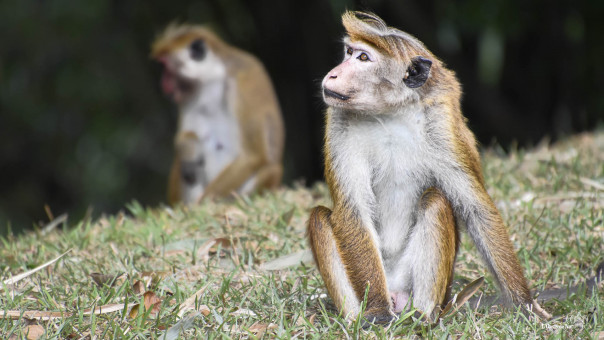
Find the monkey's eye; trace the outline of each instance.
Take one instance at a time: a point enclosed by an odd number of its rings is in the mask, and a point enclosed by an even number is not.
[[[191,58],[197,61],[200,61],[205,57],[206,53],[206,49],[204,41],[200,39],[197,39],[191,43],[189,47],[190,53]]]
[[[409,67],[408,72],[407,70],[408,76],[413,76],[411,77],[418,75],[418,73],[419,73],[417,69],[413,67]]]
[[[353,54],[353,49],[351,47],[347,47],[346,52],[346,54],[351,55]]]
[[[369,59],[368,55],[367,54],[363,52],[364,53],[362,53],[356,58],[362,61],[368,61]]]

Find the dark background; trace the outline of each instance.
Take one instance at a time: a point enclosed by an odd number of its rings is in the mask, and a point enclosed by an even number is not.
[[[256,54],[264,63],[275,83],[287,127],[286,184],[301,178],[309,184],[322,178],[321,158],[323,107],[318,88],[325,73],[338,63],[342,55],[340,14],[346,9],[372,10],[389,23],[418,37],[456,72],[464,87],[463,110],[482,144],[498,143],[507,148],[513,141],[527,147],[547,136],[553,138],[594,128],[604,120],[604,0],[578,1],[474,0],[455,2],[442,0],[406,1],[385,1],[307,0],[303,1],[181,0],[92,0],[0,1],[0,234],[25,229],[47,220],[43,205],[47,204],[56,215],[67,211],[73,223],[91,206],[95,214],[116,212],[133,199],[151,207],[165,202],[166,178],[172,154],[172,140],[178,111],[161,93],[159,85],[160,67],[149,59],[149,45],[157,33],[173,20],[209,24],[228,42]]]

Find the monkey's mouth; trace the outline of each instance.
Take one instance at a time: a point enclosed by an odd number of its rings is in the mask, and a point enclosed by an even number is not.
[[[350,97],[325,88],[323,90],[324,95],[327,97],[335,98],[344,101],[345,101],[351,98]]]
[[[173,72],[165,69],[163,73],[161,82],[163,93],[171,97],[174,101],[179,102],[190,93],[192,92],[195,86],[193,82],[189,80],[179,76]]]

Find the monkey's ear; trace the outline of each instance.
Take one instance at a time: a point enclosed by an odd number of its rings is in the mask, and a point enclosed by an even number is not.
[[[432,61],[423,57],[419,56],[412,59],[412,63],[407,69],[403,80],[406,86],[410,88],[417,88],[423,85],[427,80],[429,76]]]

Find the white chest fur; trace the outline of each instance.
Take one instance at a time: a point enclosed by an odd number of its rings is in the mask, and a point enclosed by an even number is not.
[[[329,148],[336,171],[337,180],[344,189],[348,199],[355,204],[365,225],[374,231],[374,236],[379,246],[384,261],[402,250],[405,246],[407,236],[414,223],[417,205],[423,191],[432,184],[430,167],[437,166],[431,155],[430,146],[425,133],[426,121],[423,112],[408,110],[394,115],[366,116],[354,117],[335,112],[330,119]]]
[[[227,87],[223,81],[218,81],[201,86],[199,93],[181,108],[181,116],[179,130],[192,130],[199,136],[204,146],[204,153],[206,177],[209,182],[216,178],[223,169],[236,158],[240,151],[240,133],[234,110],[227,97]]]

